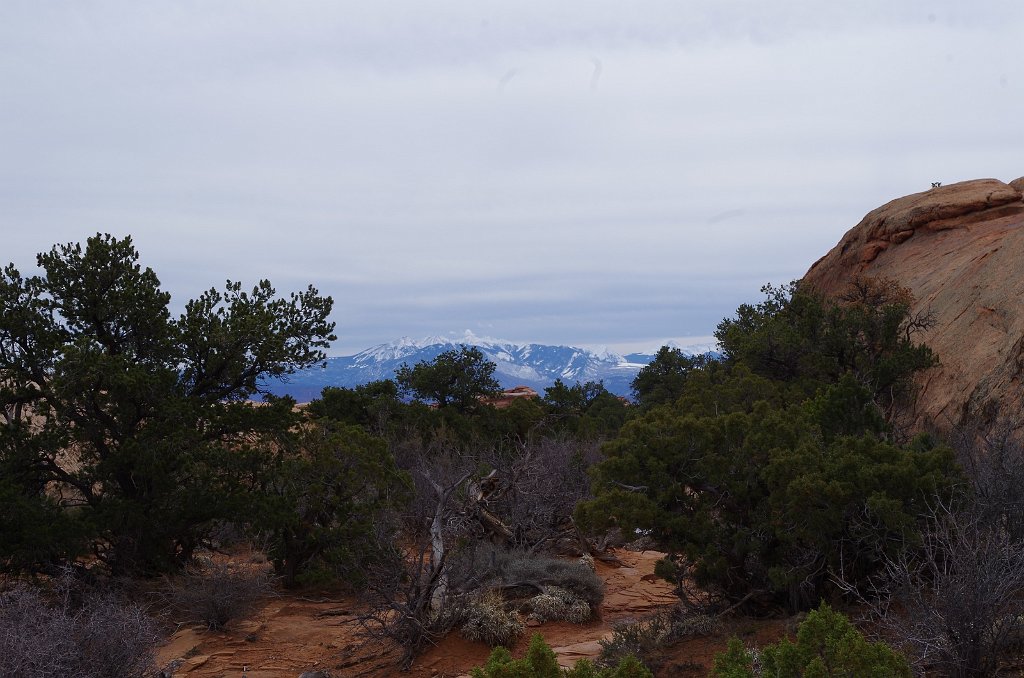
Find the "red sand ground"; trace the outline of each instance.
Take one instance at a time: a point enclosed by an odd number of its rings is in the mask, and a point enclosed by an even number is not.
[[[471,667],[484,663],[491,649],[480,643],[470,643],[454,633],[417,659],[409,673],[401,674],[394,665],[395,653],[361,639],[354,601],[341,599],[321,600],[287,594],[267,599],[249,619],[235,622],[224,632],[213,632],[200,628],[182,628],[160,650],[158,659],[161,666],[179,662],[172,675],[202,678],[245,676],[249,678],[296,678],[305,671],[328,671],[330,675],[375,678],[399,675],[415,678],[464,676]],[[581,657],[595,657],[600,651],[599,639],[610,636],[613,622],[640,618],[678,602],[667,583],[649,576],[662,553],[620,551],[615,554],[627,565],[619,568],[598,562],[597,573],[605,581],[605,599],[598,619],[584,625],[550,622],[531,628],[512,651],[517,656],[524,651],[531,635],[539,631],[556,652],[562,665],[569,666]],[[727,632],[712,637],[689,639],[674,647],[662,674],[704,676],[714,655],[725,647]],[[783,632],[784,623],[734,622],[727,630],[754,644],[773,641]]]

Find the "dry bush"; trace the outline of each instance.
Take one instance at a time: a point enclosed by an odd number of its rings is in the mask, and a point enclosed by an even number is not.
[[[1022,425],[1014,419],[1007,418],[997,410],[974,420],[973,424],[957,427],[952,434],[952,444],[957,460],[967,477],[974,500],[974,510],[986,521],[1002,527],[1011,541],[1024,541],[1024,447],[1021,443]],[[991,424],[984,424],[991,417]]]
[[[507,597],[526,599],[543,594],[546,587],[558,587],[585,603],[594,613],[598,610],[604,595],[603,583],[592,568],[592,561],[584,558],[568,560],[541,555],[518,549],[507,550],[487,542],[481,542],[470,545],[453,554],[449,566],[449,574],[453,589],[462,594],[469,594],[481,590],[502,590]]]
[[[957,677],[994,675],[1001,658],[1016,648],[1024,634],[1024,448],[1020,443],[1021,425],[994,408],[976,419],[975,423],[954,429],[951,442],[969,483],[966,495],[953,503],[937,501],[926,517],[921,542],[907,543],[899,556],[885,558],[883,575],[860,589],[848,583],[840,583],[847,592],[867,605],[868,616],[886,636],[903,647],[919,669],[938,669],[945,675]]]
[[[0,676],[16,676],[20,678],[52,678],[64,676],[79,678],[143,678],[151,675],[155,667],[155,648],[160,639],[155,622],[138,605],[122,603],[108,595],[88,594],[77,607],[72,607],[69,596],[64,596],[58,604],[51,606],[46,604],[39,592],[22,585],[0,595]]]
[[[434,604],[439,580],[447,571],[446,557],[434,563],[428,545],[423,545],[409,561],[398,566],[377,571],[369,582],[368,595],[371,605],[369,611],[358,618],[364,633],[371,641],[390,643],[400,650],[399,669],[408,670],[416,656],[426,648],[435,644],[455,627],[463,615],[463,604],[461,598],[447,594],[442,596],[441,609],[436,609]]]
[[[580,553],[580,541],[572,516],[578,502],[591,497],[588,469],[600,456],[596,442],[555,439],[542,439],[521,446],[506,456],[485,459],[495,471],[500,485],[487,499],[488,508],[512,529],[512,538],[507,542],[509,547],[537,552]]]
[[[656,670],[665,663],[668,647],[685,637],[710,635],[719,631],[720,625],[716,618],[704,614],[685,612],[681,607],[670,611],[659,613],[639,621],[623,623],[613,625],[613,633],[611,638],[599,641],[602,648],[598,663],[603,666],[612,667],[628,656],[635,656],[646,666]]]
[[[591,601],[598,605],[602,597],[601,583],[584,561],[569,562],[537,556],[519,551],[507,552],[488,544],[475,544],[454,551],[437,563],[431,558],[429,545],[424,545],[401,571],[380,574],[371,584],[371,594],[376,600],[373,609],[360,619],[369,638],[391,642],[401,650],[400,667],[407,668],[418,653],[455,628],[459,628],[465,638],[494,645],[511,643],[523,630],[523,622],[517,609],[520,605],[529,608],[538,595],[561,598],[545,609],[551,619],[560,614],[574,621],[584,621],[592,615]],[[446,579],[443,595],[438,599],[438,583],[442,576]]]
[[[265,570],[234,569],[222,564],[215,564],[207,570],[190,570],[181,576],[167,581],[163,596],[168,606],[181,617],[179,621],[204,624],[210,630],[223,629],[229,621],[245,616],[251,611],[259,599],[273,593],[273,581]]]
[[[442,439],[433,440],[429,451],[419,441],[410,439],[392,445],[399,464],[412,472],[416,492],[404,516],[405,538],[413,551],[398,570],[374,573],[369,586],[373,609],[360,620],[371,638],[393,642],[401,651],[400,667],[407,669],[417,654],[469,618],[467,635],[492,638],[481,617],[474,621],[467,610],[484,591],[511,594],[505,587],[522,586],[521,595],[503,595],[500,601],[542,595],[544,586],[557,586],[570,591],[595,611],[603,596],[602,583],[585,563],[570,563],[536,555],[540,549],[552,545],[571,525],[571,515],[578,493],[587,491],[586,454],[571,443],[546,443],[522,447],[512,454],[493,451],[470,455]],[[516,544],[531,545],[534,552],[508,549]],[[489,539],[501,540],[502,546],[494,546]],[[484,478],[485,469],[495,470]]]
[[[492,647],[500,645],[508,647],[524,632],[525,626],[517,611],[508,609],[502,597],[494,592],[488,592],[473,599],[467,604],[460,630],[461,634],[469,640],[486,643]]]
[[[359,618],[364,631],[370,639],[392,643],[402,652],[398,663],[401,670],[407,670],[417,655],[452,630],[462,617],[465,597],[453,590],[450,563],[453,538],[462,534],[458,526],[460,521],[452,496],[459,490],[470,473],[466,472],[453,480],[446,478],[446,485],[440,485],[430,471],[423,467],[413,477],[422,482],[419,510],[420,514],[414,522],[422,526],[411,532],[412,543],[406,557],[389,560],[369,574],[367,592],[371,609]],[[393,534],[377,531],[374,538],[381,542],[393,543]],[[426,488],[433,492],[433,506],[426,502]]]
[[[920,548],[907,548],[901,556],[886,560],[884,574],[865,592],[848,585],[846,589],[866,603],[872,621],[909,655],[919,669],[939,669],[943,675],[959,678],[995,675],[1001,658],[1020,639],[1024,626],[1024,543],[1012,540],[1004,527],[987,521],[983,512],[970,504],[956,509],[941,504],[931,511]]]
[[[585,563],[578,560],[570,561],[541,556],[521,551],[503,552],[496,561],[496,570],[501,580],[507,585],[514,585],[526,583],[541,587],[548,586],[555,586],[570,592],[583,601],[593,610],[598,609],[604,597],[603,584],[599,577]]]
[[[211,550],[218,550],[222,551],[238,547],[247,543],[245,531],[243,527],[233,522],[221,520],[222,521],[216,521],[210,529],[205,540]]]
[[[413,497],[402,513],[402,522],[406,531],[413,537],[421,535],[435,515],[438,501],[436,486],[451,487],[483,464],[478,457],[464,453],[453,447],[443,446],[439,449],[427,451],[407,441],[392,447],[398,466],[410,472],[414,486]],[[446,537],[461,536],[467,534],[468,520],[460,512],[463,495],[456,493],[447,508],[449,523],[446,527]]]
[[[405,525],[413,533],[420,531],[433,514],[436,506],[434,483],[447,487],[468,472],[483,476],[483,469],[494,470],[494,485],[489,487],[484,502],[486,509],[512,530],[507,547],[549,552],[568,542],[578,550],[577,535],[571,518],[577,502],[590,496],[590,480],[586,469],[600,457],[596,444],[567,440],[544,439],[516,447],[513,451],[479,451],[469,454],[456,448],[443,446],[428,453],[421,450],[411,454],[407,443],[396,447],[396,457],[402,467],[411,470],[415,486],[415,495],[406,512]],[[448,533],[473,540],[493,538],[472,515],[474,508],[466,496],[455,496]]]
[[[592,611],[587,602],[569,590],[556,586],[544,586],[542,594],[535,596],[528,601],[531,612],[531,616],[539,621],[563,620],[578,624],[586,623],[592,616]]]

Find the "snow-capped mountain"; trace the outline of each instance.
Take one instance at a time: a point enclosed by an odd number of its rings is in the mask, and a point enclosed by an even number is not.
[[[478,347],[488,360],[496,363],[495,377],[505,389],[524,384],[541,392],[559,379],[568,384],[602,380],[607,390],[620,395],[629,395],[631,382],[638,371],[654,358],[654,354],[636,353],[622,355],[603,349],[595,350],[563,345],[522,344],[486,337],[479,337],[467,331],[462,337],[432,336],[417,340],[406,337],[370,348],[351,356],[329,358],[324,366],[304,370],[289,377],[287,381],[276,381],[266,384],[272,392],[279,395],[289,394],[301,403],[316,398],[325,386],[352,387],[377,380],[393,378],[396,370],[404,363],[411,365],[436,358],[441,353],[463,345]],[[674,346],[689,354],[706,352],[714,347],[700,345],[692,347]]]

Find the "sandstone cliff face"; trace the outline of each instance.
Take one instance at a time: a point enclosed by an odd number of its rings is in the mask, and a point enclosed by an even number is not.
[[[936,352],[942,365],[923,374],[916,412],[916,427],[945,430],[968,419],[991,416],[991,405],[998,404],[1005,415],[1016,416],[1024,426],[1024,272],[1024,177],[1008,184],[992,179],[966,181],[897,199],[868,213],[830,252],[811,267],[803,280],[827,294],[838,294],[855,275],[891,278],[910,289],[916,300],[914,311],[930,311],[936,324],[920,338]]]

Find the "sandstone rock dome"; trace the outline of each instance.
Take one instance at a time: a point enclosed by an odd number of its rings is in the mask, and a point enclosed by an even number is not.
[[[1024,294],[1024,177],[1008,184],[992,179],[966,181],[899,198],[868,213],[831,251],[812,266],[803,280],[826,294],[839,294],[856,275],[893,279],[911,291],[916,299],[914,311],[930,311],[936,322],[921,338],[937,353],[941,365],[923,374],[916,410],[916,428],[946,430],[965,421],[992,418],[995,406],[1024,426]]]

